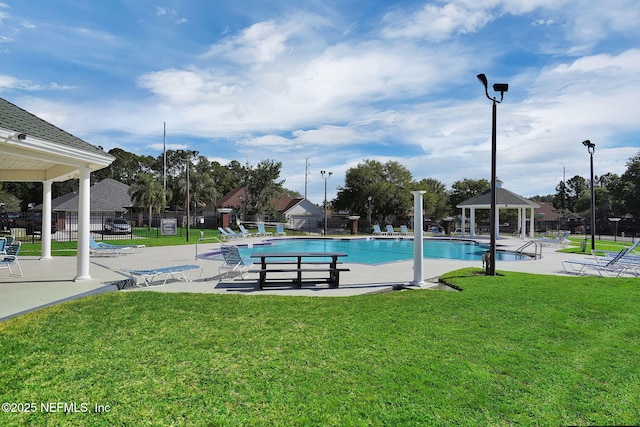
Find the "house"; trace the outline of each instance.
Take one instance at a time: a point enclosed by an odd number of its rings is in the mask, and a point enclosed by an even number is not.
[[[129,186],[113,179],[105,179],[91,186],[90,201],[90,227],[91,231],[102,230],[104,219],[114,217],[119,217],[131,210],[133,203],[129,194]],[[79,196],[77,192],[72,192],[52,200],[51,205],[52,211],[57,214],[58,228],[59,231],[73,231],[77,230],[78,220]],[[42,210],[42,205],[36,205],[33,210]]]
[[[284,218],[285,227],[292,229],[311,230],[317,229],[318,224],[323,218],[323,211],[307,199],[303,198],[292,198],[285,195],[278,196],[270,201],[271,205],[275,207],[277,214],[276,218],[263,217],[259,219],[264,222],[281,222]],[[244,213],[246,209],[245,203],[246,199],[244,188],[238,187],[217,200],[215,204],[216,208],[230,208],[234,209],[232,216],[232,223],[234,218],[242,221],[246,220]]]

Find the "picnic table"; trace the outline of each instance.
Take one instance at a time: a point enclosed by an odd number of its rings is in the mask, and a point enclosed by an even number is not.
[[[250,257],[260,259],[260,269],[250,271],[259,273],[258,285],[260,289],[263,289],[268,279],[266,274],[279,273],[295,273],[295,278],[282,278],[282,274],[277,277],[269,278],[274,281],[292,280],[296,284],[298,288],[301,288],[303,283],[315,283],[319,281],[326,282],[333,287],[339,287],[339,282],[340,272],[351,271],[347,268],[340,268],[338,259],[349,255],[343,252],[253,252]],[[302,273],[308,273],[311,272],[328,273],[328,277],[314,278],[302,277]]]

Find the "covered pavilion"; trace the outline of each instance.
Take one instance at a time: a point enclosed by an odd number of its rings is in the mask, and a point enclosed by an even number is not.
[[[534,238],[534,209],[541,207],[534,202],[518,195],[502,187],[502,182],[498,180],[496,187],[496,238],[499,238],[499,215],[500,209],[518,209],[518,229],[523,240],[526,236],[527,212],[530,212],[529,221],[529,237]],[[466,212],[468,208],[470,213],[469,220],[469,233],[471,238],[475,238],[475,213],[477,209],[491,210],[491,190],[489,189],[457,205],[456,207],[462,209],[462,213],[461,220],[462,224],[461,228],[463,238],[466,233]]]
[[[114,157],[104,152],[102,148],[90,144],[74,136],[5,100],[0,97],[0,182],[43,182],[42,230],[41,239],[41,260],[51,259],[51,215],[52,183],[64,181],[79,177],[78,235],[77,272],[75,280],[86,280],[91,279],[89,268],[90,262],[89,254],[90,228],[90,173],[108,166],[114,161]]]

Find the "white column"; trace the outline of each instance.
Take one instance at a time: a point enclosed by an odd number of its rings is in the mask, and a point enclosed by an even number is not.
[[[414,280],[409,284],[415,286],[421,286],[425,284],[423,277],[423,260],[424,256],[423,239],[423,220],[422,195],[427,192],[420,190],[418,191],[410,191],[414,196]]]
[[[525,208],[521,208],[519,212],[519,216],[520,238],[524,240],[526,236],[526,210]]]
[[[470,236],[471,238],[475,238],[475,209],[473,206],[470,210]]]
[[[530,211],[531,211],[530,222],[530,238],[534,239],[535,231],[534,212],[534,208],[532,207]]]
[[[466,215],[466,210],[463,206],[462,210],[461,223],[461,237],[465,237],[466,224],[466,220],[465,213]]]
[[[90,226],[90,171],[87,167],[80,170],[79,187],[78,227],[77,236],[77,244],[78,248],[77,255],[77,275],[74,279],[74,281],[91,279],[89,270],[90,260],[89,252]]]
[[[43,181],[43,201],[41,239],[41,255],[40,259],[51,259],[51,214],[52,206],[51,208],[52,192],[52,180]]]

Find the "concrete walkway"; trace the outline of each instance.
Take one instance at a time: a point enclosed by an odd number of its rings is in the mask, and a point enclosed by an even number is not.
[[[9,277],[8,270],[0,270],[0,321],[50,305],[96,293],[118,291],[113,283],[130,277],[121,269],[145,269],[186,264],[196,264],[202,266],[202,273],[199,280],[187,282],[181,281],[169,281],[166,285],[131,289],[135,291],[220,293],[234,293],[252,295],[348,296],[392,290],[397,285],[407,284],[413,280],[413,261],[403,261],[374,266],[344,262],[351,271],[342,274],[340,288],[334,289],[322,284],[297,289],[290,287],[270,287],[264,290],[256,290],[256,273],[250,274],[248,280],[230,279],[217,280],[218,269],[222,262],[219,257],[205,256],[219,249],[219,243],[197,245],[199,255],[196,259],[196,245],[143,248],[132,254],[114,257],[92,257],[90,269],[92,280],[73,282],[76,272],[76,257],[56,257],[42,261],[37,257],[20,257],[24,278]],[[566,275],[560,263],[565,259],[585,256],[557,253],[554,248],[544,247],[542,259],[519,261],[497,261],[497,270],[556,275]],[[439,259],[424,259],[423,270],[425,279],[434,278],[451,271],[466,267],[483,267],[480,261],[462,261]],[[515,250],[524,244],[520,239],[499,239],[498,244],[500,249]],[[238,242],[252,244],[262,239],[243,239]]]

